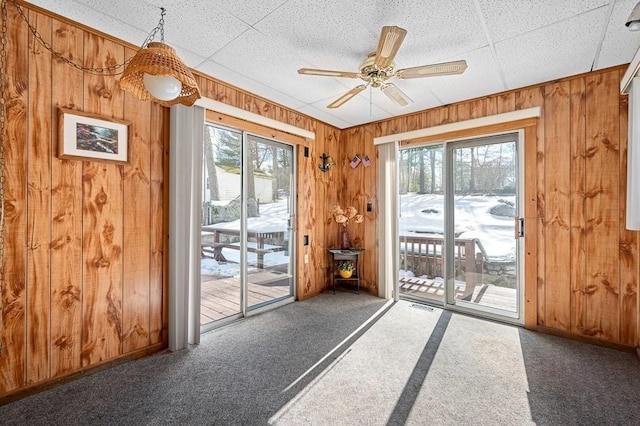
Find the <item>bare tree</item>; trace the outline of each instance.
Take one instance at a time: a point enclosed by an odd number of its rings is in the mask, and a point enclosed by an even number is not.
[[[208,178],[209,194],[210,200],[219,200],[220,198],[218,184],[217,174],[214,155],[214,147],[215,139],[214,130],[209,126],[206,127],[204,146],[204,153],[205,165]]]

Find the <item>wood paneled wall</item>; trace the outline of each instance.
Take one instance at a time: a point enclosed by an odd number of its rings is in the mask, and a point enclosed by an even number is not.
[[[536,169],[537,232],[534,238],[537,251],[537,281],[525,285],[537,287],[536,322],[540,328],[599,339],[607,342],[629,346],[639,346],[638,259],[638,232],[625,231],[626,164],[627,142],[627,97],[619,94],[620,79],[626,67],[617,67],[527,88],[507,92],[348,129],[342,131],[341,144],[344,159],[357,153],[374,154],[373,137],[392,134],[537,106],[541,107],[543,113],[537,124],[537,155],[525,157],[526,167]],[[349,201],[362,206],[366,200],[376,200],[377,168],[351,170],[345,167],[343,171],[343,194]],[[358,230],[357,238],[368,248],[367,264],[375,265],[377,221],[374,214],[368,214],[365,226]],[[373,269],[365,274],[364,284],[370,291],[377,292],[377,272]]]
[[[164,275],[166,234],[164,222],[166,155],[165,133],[166,111],[160,107],[125,94],[119,89],[117,78],[84,73],[55,58],[36,41],[13,5],[8,4],[8,125],[6,155],[6,208],[4,278],[2,290],[4,328],[2,332],[3,351],[0,357],[0,395],[81,370],[127,354],[162,347],[166,324],[164,301],[166,296]],[[59,106],[132,122],[129,165],[58,159],[58,110]],[[133,53],[122,45],[45,14],[25,9],[44,40],[60,53],[86,66],[102,67],[121,62]]]
[[[2,286],[3,351],[0,357],[0,397],[122,357],[152,352],[166,346],[167,316],[166,254],[168,199],[168,110],[150,102],[142,102],[119,89],[118,78],[83,73],[51,55],[34,38],[12,4],[8,4],[8,144],[6,148],[6,211],[4,267],[5,279]],[[340,187],[339,170],[321,174],[317,166],[322,151],[336,156],[341,131],[203,75],[195,75],[204,96],[316,133],[316,139],[298,146],[298,246],[297,295],[301,300],[320,293],[328,284],[327,234],[331,244],[337,243],[338,230],[329,218],[329,209],[338,199]],[[129,161],[127,166],[87,161],[63,160],[58,159],[58,106],[132,122]],[[133,47],[40,9],[24,6],[32,23],[47,42],[66,57],[86,66],[102,67],[119,63],[134,54]],[[309,235],[309,246],[302,246],[303,235]],[[309,158],[304,157],[304,147],[309,147]],[[304,264],[304,253],[309,254],[309,262]]]

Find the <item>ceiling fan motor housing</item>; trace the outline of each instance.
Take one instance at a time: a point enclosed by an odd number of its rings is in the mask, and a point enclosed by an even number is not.
[[[368,56],[360,65],[360,78],[370,83],[374,87],[379,87],[384,84],[386,80],[395,75],[395,64],[393,61],[387,68],[380,68],[375,65],[376,52],[371,52]]]

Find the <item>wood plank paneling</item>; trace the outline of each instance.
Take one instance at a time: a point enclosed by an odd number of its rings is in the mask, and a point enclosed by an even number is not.
[[[620,139],[619,143],[620,173],[619,178],[620,186],[619,190],[620,198],[619,218],[620,230],[619,242],[620,260],[620,308],[620,343],[633,346],[638,342],[638,238],[638,232],[626,230],[626,216],[627,182],[626,178],[628,145],[628,97],[620,98],[619,118],[619,131]],[[619,78],[623,75],[620,71]]]
[[[587,281],[585,286],[587,311],[585,333],[591,336],[614,342],[619,342],[619,258],[611,253],[619,253],[619,117],[618,72],[608,72],[586,77],[586,223]]]
[[[158,286],[153,283],[164,283],[165,252],[164,248],[166,239],[165,230],[165,212],[160,207],[167,204],[165,200],[166,193],[164,185],[165,179],[165,172],[168,168],[168,156],[164,149],[166,137],[163,126],[159,126],[155,123],[169,122],[164,115],[166,110],[155,103],[151,108],[150,165],[150,212],[154,212],[150,218],[150,232],[151,236],[150,245],[149,284],[150,289],[149,300],[149,344],[156,344],[163,341],[162,331],[166,329],[163,322],[165,285]]]
[[[527,215],[526,263],[525,324],[530,327],[547,326],[541,329],[589,336],[615,344],[638,345],[640,325],[638,321],[638,233],[624,230],[624,170],[626,166],[626,104],[620,102],[618,87],[622,67],[618,67],[447,106],[419,112],[398,118],[380,121],[372,124],[376,137],[404,131],[410,124],[421,120],[424,127],[538,106],[544,113],[525,133],[525,186],[533,198],[526,197],[525,203],[535,203],[534,213]],[[362,136],[365,125],[342,130],[342,145],[372,147],[372,136]],[[368,187],[378,176],[362,176],[362,183],[343,178],[343,185]],[[364,235],[374,235],[376,223],[367,224]],[[354,188],[342,192],[350,195]]]
[[[26,282],[27,200],[26,185],[27,139],[26,130],[28,126],[28,43],[27,28],[13,7],[8,7],[8,38],[7,73],[7,123],[6,136],[8,143],[5,149],[5,159],[4,254],[3,262],[2,305],[3,324],[2,335],[2,356],[0,356],[0,393],[11,391],[24,386],[26,382]]]
[[[566,267],[570,262],[570,192],[571,172],[570,143],[570,127],[566,126],[570,118],[570,83],[566,81],[546,86],[544,115],[545,122],[550,123],[545,127],[544,152],[554,152],[545,158],[544,181],[545,209],[545,252],[544,271],[546,318],[545,325],[562,330],[570,330],[570,311],[566,309],[570,302],[570,270]]]
[[[525,327],[535,327],[537,324],[537,307],[538,299],[537,295],[538,291],[537,284],[537,258],[538,254],[537,249],[537,222],[536,218],[537,214],[537,163],[528,159],[536,158],[537,144],[537,126],[529,126],[524,129],[524,159],[524,184],[525,190],[523,195],[524,199],[525,236],[524,247],[524,282],[524,323]]]
[[[585,210],[586,156],[585,152],[586,142],[586,112],[585,107],[586,99],[584,79],[570,80],[571,115],[570,119],[571,147],[571,161],[570,165],[571,175],[571,224],[570,239],[571,243],[570,262],[571,284],[571,332],[583,334],[585,331],[585,321],[586,315],[585,306],[586,260],[585,235],[586,231]]]
[[[82,163],[74,160],[62,160],[57,157],[58,144],[53,142],[51,155],[52,159],[52,190],[51,281],[51,376],[55,377],[80,369],[82,297]],[[53,60],[51,80],[59,83],[53,86],[51,119],[56,128],[54,134],[56,142],[59,132],[57,126],[58,107],[73,109],[82,105],[83,93],[83,74],[80,70],[72,69],[60,59]],[[68,24],[54,20],[53,25],[53,47],[66,57],[81,58],[83,54],[83,32]]]
[[[122,274],[123,256],[123,166],[110,163],[92,162],[85,162],[83,166],[83,233],[84,271],[82,354],[82,365],[87,366],[113,358],[122,353],[122,292],[123,278]],[[85,112],[123,119],[123,95],[117,84],[117,80],[113,77],[89,74],[85,78]],[[85,67],[104,67],[122,62],[124,58],[124,49],[113,42],[102,39],[94,35],[85,33]]]
[[[166,290],[164,246],[166,239],[166,222],[163,213],[168,203],[164,187],[168,166],[166,143],[168,109],[157,106],[153,115],[150,102],[126,102],[118,86],[118,77],[84,73],[50,54],[32,35],[12,4],[8,3],[8,109],[6,159],[5,249],[3,263],[5,277],[2,288],[3,351],[0,357],[0,395],[16,392],[21,388],[80,371],[85,366],[115,359],[125,353],[121,343],[124,339],[122,305],[128,306],[130,329],[150,328],[150,318],[154,319],[155,339],[133,339],[130,332],[127,350],[141,349],[135,353],[158,350],[166,339]],[[58,159],[58,107],[94,113],[104,117],[129,118],[138,136],[132,145],[132,164],[128,167],[127,196],[134,200],[146,200],[146,210],[135,203],[124,204],[123,165]],[[124,60],[124,45],[84,31],[67,21],[23,7],[31,22],[54,49],[74,62],[90,66],[112,65]],[[149,183],[140,185],[135,177],[138,170],[149,180],[152,148],[149,144],[151,129],[155,129],[154,197]],[[131,253],[127,271],[123,267],[123,252]],[[125,281],[132,291],[123,295],[122,286]]]
[[[151,211],[150,164],[151,102],[137,100],[132,94],[125,94],[124,119],[132,123],[129,129],[130,133],[129,164],[124,166],[124,193],[123,206],[125,213],[123,225],[124,242],[123,249],[123,275],[127,277],[123,282],[122,309],[123,334],[122,341],[124,354],[149,346],[150,320],[149,316],[150,290],[150,245]],[[126,57],[131,57],[136,53],[130,49],[125,52]]]
[[[51,206],[51,164],[52,122],[48,119],[51,111],[51,56],[30,33],[29,42],[30,49],[29,66],[29,112],[28,141],[28,162],[39,166],[27,168],[27,199],[27,320],[27,384],[35,383],[50,377],[50,351],[42,351],[41,347],[50,347],[50,267],[49,244],[51,233],[51,221],[43,221],[42,217],[49,217]],[[44,41],[51,42],[51,18],[31,11],[28,19],[37,26]]]
[[[364,215],[364,221],[362,225],[358,225],[361,229],[363,242],[362,246],[365,250],[362,255],[363,266],[362,271],[362,275],[364,282],[371,293],[377,295],[379,290],[378,279],[378,242],[377,229],[376,225],[378,220],[378,182],[377,178],[378,172],[378,153],[377,149],[370,147],[365,141],[371,140],[374,130],[374,125],[368,125],[364,127],[364,136],[363,147],[361,152],[362,156],[368,155],[371,162],[370,167],[364,167],[363,163],[357,167],[362,169],[362,176],[363,182],[369,183],[362,186],[359,198],[359,212]],[[367,203],[371,203],[372,207],[372,211],[367,213],[366,209]],[[419,124],[421,120],[418,117],[412,124],[409,120],[411,126]],[[402,131],[408,131],[408,128]]]

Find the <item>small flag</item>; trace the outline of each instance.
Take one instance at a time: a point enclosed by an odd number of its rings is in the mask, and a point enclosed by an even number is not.
[[[365,155],[363,159],[362,158],[362,163],[365,167],[369,167],[372,164],[370,159],[369,159],[368,155]]]
[[[355,168],[360,164],[361,160],[356,154],[352,160],[350,164],[352,168]]]

